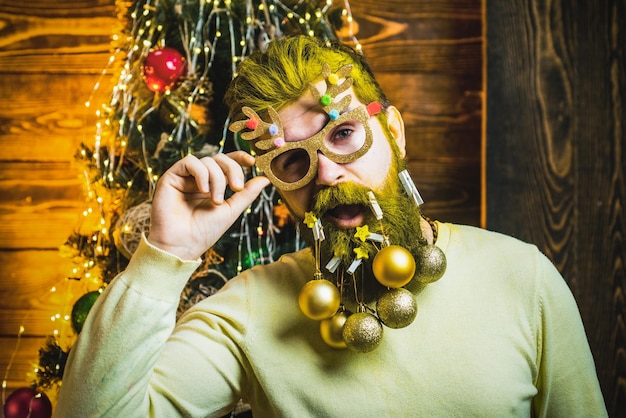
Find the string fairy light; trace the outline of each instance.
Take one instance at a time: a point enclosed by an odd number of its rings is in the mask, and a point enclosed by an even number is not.
[[[19,326],[15,346],[12,352],[6,367],[4,375],[2,382],[2,404],[5,405],[6,395],[6,391],[8,384],[8,380],[9,374],[11,369],[16,355],[19,349],[21,343],[22,337],[26,329],[23,324]]]
[[[73,287],[88,292],[104,288],[126,265],[139,235],[149,226],[149,207],[158,179],[171,164],[189,154],[203,157],[242,148],[239,140],[227,129],[230,122],[227,112],[220,108],[224,87],[237,75],[237,65],[256,50],[263,50],[276,38],[297,33],[319,38],[327,42],[338,40],[348,43],[360,51],[361,47],[356,37],[358,31],[347,0],[296,1],[262,0],[139,0],[132,3],[116,0],[119,22],[111,38],[111,53],[85,104],[85,115],[95,116],[95,132],[82,143],[75,156],[83,166],[81,173],[85,202],[73,232],[60,251],[74,263],[64,285],[54,285],[56,294]],[[267,188],[242,215],[240,221],[227,238],[235,242],[232,271],[209,263],[226,263],[223,257],[206,256],[200,275],[212,272],[225,280],[253,265],[274,261],[281,252],[280,234],[285,232],[284,220],[276,222],[277,210],[287,211],[273,188]],[[147,83],[147,62],[158,53],[166,53],[169,60],[180,54],[182,64],[173,80],[158,79],[162,83],[152,86]],[[76,297],[68,297],[62,311],[52,315],[55,342],[70,333],[71,317],[68,310]],[[293,241],[288,251],[301,249],[300,232],[296,224],[290,237]],[[246,169],[246,176],[258,175],[257,168]],[[224,247],[215,246],[214,253]]]

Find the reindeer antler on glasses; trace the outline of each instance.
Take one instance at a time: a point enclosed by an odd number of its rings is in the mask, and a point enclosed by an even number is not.
[[[327,89],[323,95],[313,84],[311,87],[311,92],[314,98],[322,105],[324,110],[329,116],[331,120],[337,119],[342,112],[349,106],[351,99],[350,95],[345,96],[338,101],[334,100],[337,95],[349,89],[353,83],[353,79],[348,76],[354,66],[350,64],[342,66],[335,74],[331,72],[329,64],[325,62],[322,69],[322,75],[326,83]]]
[[[268,107],[267,110],[271,122],[265,122],[251,107],[243,106],[242,111],[249,119],[233,122],[228,128],[233,132],[239,132],[245,129],[250,130],[240,134],[242,139],[250,141],[255,140],[269,134],[269,138],[259,140],[255,142],[255,147],[260,150],[267,151],[275,147],[280,147],[285,144],[282,124],[278,114],[272,106]]]

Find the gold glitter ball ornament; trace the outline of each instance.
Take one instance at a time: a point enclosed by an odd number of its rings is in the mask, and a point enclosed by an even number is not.
[[[322,279],[315,279],[306,283],[300,292],[298,301],[301,311],[309,318],[315,320],[320,320],[329,318],[336,313],[340,305],[340,295],[336,286],[328,280]]]
[[[348,317],[344,325],[342,335],[347,347],[354,351],[365,353],[374,350],[381,343],[383,335],[383,327],[379,320],[372,314],[365,312],[358,312]]]
[[[353,313],[346,311],[338,312],[330,318],[325,319],[320,322],[320,333],[323,340],[326,344],[333,348],[340,349],[344,349],[348,347],[342,337],[344,325],[347,319]]]
[[[442,277],[446,270],[447,264],[446,257],[442,250],[435,245],[425,245],[419,247],[416,255],[418,262],[416,273],[416,277],[420,282],[425,284],[434,282]]]
[[[414,320],[418,311],[417,303],[412,293],[406,289],[402,288],[391,289],[385,293],[378,299],[376,308],[378,317],[384,325],[394,329],[403,328],[411,324]]]
[[[390,245],[381,249],[374,258],[372,265],[374,275],[379,282],[386,287],[397,288],[404,286],[411,281],[415,273],[416,265],[415,260],[410,252],[406,249],[397,245]]]

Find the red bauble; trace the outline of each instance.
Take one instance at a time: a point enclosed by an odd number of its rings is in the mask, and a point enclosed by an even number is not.
[[[176,49],[169,47],[164,47],[151,51],[146,57],[143,64],[143,73],[146,84],[149,89],[155,92],[163,92],[171,89],[186,71],[186,64],[185,59]]]
[[[17,389],[17,390],[10,394],[6,400],[4,407],[4,414],[5,418],[50,418],[52,414],[52,406],[50,401],[46,394],[34,388],[28,387]]]

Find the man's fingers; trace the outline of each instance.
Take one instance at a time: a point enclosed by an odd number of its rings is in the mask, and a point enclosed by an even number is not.
[[[243,167],[248,167],[254,164],[254,157],[243,151],[237,151],[226,154],[220,153],[212,157],[206,157],[199,159],[192,155],[188,155],[173,165],[169,172],[171,174],[169,182],[176,188],[183,192],[195,192],[190,187],[195,184],[196,191],[203,193],[209,193],[214,204],[223,204],[224,196],[227,185],[236,193],[245,191],[244,195],[238,199],[248,200],[249,194],[253,195],[247,204],[254,200],[269,182],[266,178],[256,180],[249,185],[244,186],[245,178]]]
[[[269,178],[262,176],[257,176],[246,182],[244,188],[240,191],[234,194],[227,200],[232,209],[233,213],[237,213],[237,216],[243,212],[260,194],[270,183]]]
[[[242,164],[246,164],[250,161],[244,156],[247,155],[254,161],[252,157],[245,153],[242,153],[245,155],[238,155],[234,153],[228,154],[219,154],[213,157],[215,162],[218,164],[226,177],[228,184],[233,191],[239,191],[243,189],[245,180],[245,176],[243,171]]]
[[[241,165],[241,166],[250,167],[255,164],[255,158],[251,155],[248,153],[244,151],[235,151],[225,154],[226,155],[230,157],[230,158],[234,160]]]
[[[222,164],[218,163],[215,158],[206,157],[200,160],[201,164],[205,167],[205,170],[208,174],[208,186],[212,201],[216,204],[221,204],[224,200],[224,195],[227,181],[226,176],[222,168]]]
[[[188,180],[190,176],[194,179],[191,184],[195,183],[197,188],[200,192],[207,193],[209,192],[209,174],[204,164],[196,157],[192,155],[188,155],[176,162],[166,173],[168,179],[168,183],[172,184],[176,188],[183,192],[188,191]]]

